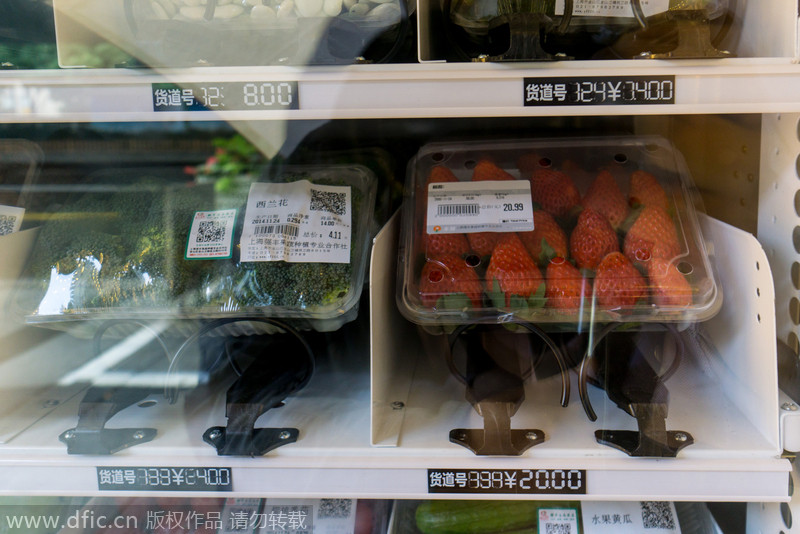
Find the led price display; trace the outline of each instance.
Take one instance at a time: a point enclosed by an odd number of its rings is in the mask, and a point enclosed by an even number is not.
[[[231,111],[254,110],[288,110],[299,109],[299,96],[298,83],[294,81],[270,82],[234,82],[175,84],[156,83],[151,85],[154,112],[182,111]]]
[[[662,105],[675,103],[675,76],[643,76],[571,77],[525,78],[523,88],[523,100],[525,106],[580,106],[603,105]]]
[[[572,494],[579,495],[586,494],[587,475],[585,470],[567,469],[475,470],[455,469],[429,469],[427,473],[428,479],[428,493],[512,494]]]
[[[232,491],[233,485],[231,468],[227,467],[134,467],[105,466],[96,468],[99,490],[110,490],[183,491]]]

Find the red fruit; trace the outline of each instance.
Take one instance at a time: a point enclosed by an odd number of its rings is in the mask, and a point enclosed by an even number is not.
[[[528,153],[530,154],[525,154],[519,157],[517,161],[517,166],[520,171],[522,177],[526,177],[536,170],[541,168],[544,166],[549,166],[549,161],[536,153]]]
[[[515,177],[504,170],[491,161],[483,159],[479,161],[475,166],[472,177],[472,181],[496,181],[515,180]]]
[[[479,308],[481,304],[482,285],[474,269],[470,266],[459,256],[451,254],[444,254],[428,260],[423,268],[420,276],[419,289],[420,297],[424,306],[434,308],[441,297],[460,293],[466,295],[473,307]]]
[[[431,168],[430,172],[428,177],[427,184],[436,183],[453,182],[457,182],[458,180],[451,170],[447,167],[438,165]]]
[[[423,241],[424,251],[426,258],[433,258],[445,254],[463,255],[468,253],[470,249],[469,243],[465,235],[460,234],[423,234]]]
[[[508,233],[503,236],[494,249],[485,275],[488,292],[494,292],[496,281],[499,285],[499,289],[505,294],[505,305],[509,306],[510,296],[515,295],[527,298],[536,293],[540,286],[544,281],[540,270],[528,253],[518,236],[514,233]]]
[[[647,269],[653,303],[660,306],[687,307],[692,305],[692,289],[689,283],[674,263],[659,258],[655,258],[647,263]]]
[[[584,277],[578,269],[562,257],[555,257],[549,263],[546,269],[546,290],[547,306],[565,312],[573,312],[580,308],[581,304],[591,297],[591,285],[588,279]]]
[[[466,234],[470,249],[478,255],[481,256],[487,256],[491,254],[496,244],[500,239],[504,233],[492,232],[477,232]]]
[[[526,232],[519,232],[518,235],[532,258],[541,265],[547,264],[551,258],[553,253],[557,256],[565,258],[568,256],[568,244],[567,235],[550,214],[542,210],[537,210],[533,212],[534,224],[534,230]],[[551,249],[550,256],[546,252],[547,248]]]
[[[624,244],[624,253],[634,263],[645,262],[653,258],[659,258],[669,260],[679,255],[681,250],[675,225],[667,212],[660,207],[652,206],[646,206],[638,216],[625,237]]]
[[[594,283],[594,292],[598,303],[601,307],[610,308],[626,307],[635,305],[638,301],[647,298],[647,288],[645,279],[627,258],[621,252],[612,252],[601,261],[597,268]]]
[[[595,269],[604,257],[611,252],[619,251],[619,243],[617,235],[606,218],[598,212],[586,207],[580,214],[577,225],[570,237],[570,252],[578,268]]]
[[[533,201],[539,203],[544,210],[556,217],[567,217],[580,201],[580,195],[571,178],[566,173],[547,169],[537,169],[530,178],[531,184],[531,192]]]
[[[629,199],[630,205],[634,207],[638,205],[659,207],[666,211],[669,211],[669,204],[668,197],[665,191],[654,176],[648,172],[639,170],[632,173],[630,180]]]
[[[629,211],[628,203],[613,176],[609,171],[601,171],[589,188],[581,203],[584,208],[590,208],[605,216],[615,230],[618,229],[627,216]]]

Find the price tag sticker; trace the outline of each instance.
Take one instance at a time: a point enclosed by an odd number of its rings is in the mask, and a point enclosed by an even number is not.
[[[506,469],[500,470],[428,469],[428,493],[477,494],[521,494],[544,495],[585,495],[587,486],[587,474],[585,470],[567,469]]]
[[[352,198],[350,186],[329,186],[314,184],[307,180],[288,183],[252,183],[248,197],[241,240],[241,260],[247,262],[276,261],[326,263],[350,263],[352,220]]]
[[[578,511],[573,508],[542,508],[538,510],[538,534],[579,534],[579,522]]]
[[[676,90],[674,75],[656,75],[652,76],[614,76],[592,77],[559,77],[525,78],[523,85],[523,98],[524,106],[577,106],[610,105],[618,106],[631,105],[664,105],[675,104]]]
[[[572,16],[605,17],[634,17],[631,3],[626,1],[622,2],[614,0],[575,0],[573,6]],[[669,8],[669,0],[640,0],[642,9],[645,16],[650,16],[667,11]],[[556,0],[555,7],[555,15],[563,15],[565,8],[565,0]]]
[[[192,221],[185,255],[186,259],[223,259],[232,257],[232,248],[234,228],[237,210],[203,211],[196,212]]]
[[[532,231],[534,227],[530,182],[526,180],[432,183],[428,186],[427,234],[435,234]]]
[[[233,490],[233,481],[231,467],[149,467],[103,466],[96,469],[99,490],[122,491],[195,491],[228,492]]]
[[[583,502],[582,507],[584,530],[585,534],[637,534],[643,532],[650,534],[680,534],[680,528],[674,503],[666,501],[635,501],[631,502]]]
[[[25,211],[24,208],[0,205],[0,236],[7,235],[19,231]]]

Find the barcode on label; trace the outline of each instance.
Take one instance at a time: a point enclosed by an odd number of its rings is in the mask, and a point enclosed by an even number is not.
[[[573,532],[571,523],[547,523],[545,525],[544,534],[578,534]]]
[[[197,243],[216,243],[221,241],[224,239],[226,231],[226,226],[224,221],[211,220],[209,221],[203,221],[198,224],[197,239]]]
[[[281,235],[292,237],[297,237],[299,232],[299,227],[295,225],[265,225],[254,227],[253,232],[254,235],[283,234]]]
[[[17,216],[11,215],[0,215],[0,236],[11,234],[13,232],[17,222]]]
[[[314,189],[310,189],[311,196],[309,208],[312,211],[323,211],[339,215],[344,215],[346,211],[346,193],[322,191]]]
[[[319,504],[319,509],[318,514],[319,518],[348,518],[352,514],[353,500],[347,499],[329,499],[320,499]]]
[[[675,519],[669,502],[654,502],[640,502],[642,514],[643,525],[645,529],[675,529]]]
[[[480,204],[442,204],[437,206],[437,215],[442,216],[464,215],[469,216],[476,216],[480,214]]]

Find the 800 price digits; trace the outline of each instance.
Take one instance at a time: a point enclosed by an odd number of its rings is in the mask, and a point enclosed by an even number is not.
[[[565,469],[483,470],[431,469],[428,472],[428,493],[483,493],[506,494],[586,494],[586,470]]]

